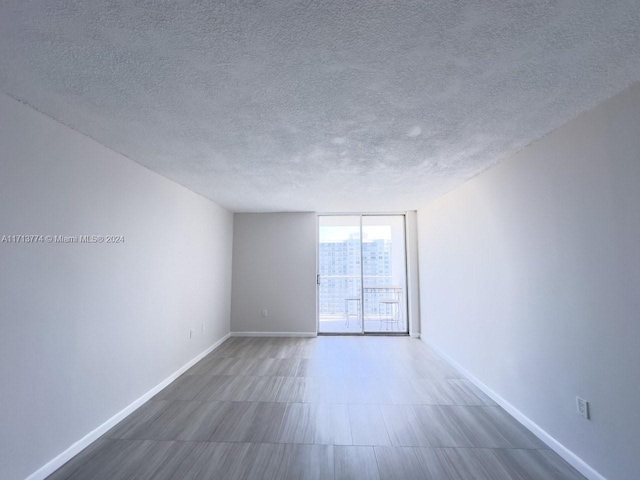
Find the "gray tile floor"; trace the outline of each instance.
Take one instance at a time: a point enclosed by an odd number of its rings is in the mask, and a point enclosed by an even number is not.
[[[72,479],[412,479],[579,479],[583,477],[419,340],[403,337],[322,337],[314,338],[232,338],[48,478],[55,480]]]

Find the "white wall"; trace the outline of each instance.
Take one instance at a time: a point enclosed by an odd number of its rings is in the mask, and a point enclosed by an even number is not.
[[[0,472],[3,479],[24,479],[223,337],[229,332],[232,235],[232,214],[209,201],[144,168],[5,95],[0,95],[0,235],[38,234],[45,235],[124,235],[124,244],[0,243],[0,378],[2,406],[0,414]],[[189,329],[196,331],[190,340]]]
[[[640,378],[638,374],[640,360],[640,83],[583,115],[494,168],[419,211],[420,276],[422,336],[608,479],[637,479],[640,466],[638,451],[640,432]],[[592,418],[589,422],[576,415],[576,394],[590,401]]]
[[[290,333],[316,334],[316,262],[317,228],[316,215],[312,213],[235,213],[234,218],[232,297],[231,306],[231,332]],[[264,309],[268,311],[267,318],[261,316]]]
[[[419,294],[418,248],[417,227],[417,211],[408,211],[406,214],[406,242],[408,291],[408,303],[409,331],[412,336],[420,336],[420,317]]]

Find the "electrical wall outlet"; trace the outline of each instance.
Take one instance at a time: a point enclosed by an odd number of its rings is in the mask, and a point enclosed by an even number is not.
[[[268,316],[268,312],[267,309],[263,309],[262,313],[262,317],[266,317]]]
[[[577,413],[581,416],[588,420],[589,418],[589,403],[585,400],[580,397],[576,397]]]
[[[189,338],[192,339],[193,337],[193,331],[191,328],[189,331]]]
[[[202,322],[201,325],[201,331],[204,332],[205,326],[204,327],[204,322]]]

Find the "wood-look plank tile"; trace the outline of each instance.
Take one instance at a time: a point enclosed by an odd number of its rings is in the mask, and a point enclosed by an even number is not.
[[[493,436],[496,441],[496,447],[538,449],[544,449],[548,448],[545,444],[532,433],[500,407],[456,407],[460,412],[469,410],[477,414],[479,418],[479,422],[486,430],[495,431],[498,433]]]
[[[177,439],[199,404],[198,402],[189,402],[175,401],[169,403],[163,410],[161,414],[148,421],[138,423],[119,437],[125,439],[150,440],[177,440]]]
[[[550,450],[516,449],[500,449],[495,451],[503,466],[507,471],[510,479],[523,480],[551,479],[558,480],[584,480],[584,477],[554,452]]]
[[[374,447],[374,450],[381,480],[424,480],[426,478],[426,473],[421,463],[412,447]]]
[[[142,425],[146,425],[151,423],[165,411],[173,402],[167,401],[159,401],[153,400],[146,403],[139,408],[119,423],[105,434],[103,438],[125,438],[130,431],[135,429],[139,429]]]
[[[222,358],[226,357],[241,358],[256,358],[261,346],[261,339],[246,337],[244,338],[232,338],[223,343],[221,346],[209,355],[210,358]]]
[[[249,375],[260,362],[260,360],[251,358],[235,358],[231,357],[227,358],[214,359],[208,366],[204,373],[206,375],[233,375],[238,376]]]
[[[353,444],[356,445],[391,445],[391,441],[388,434],[379,406],[375,405],[349,405],[349,415]]]
[[[488,396],[477,387],[470,381],[464,378],[460,379],[448,379],[447,382],[449,384],[450,388],[454,390],[460,399],[466,403],[460,403],[463,405],[473,405],[496,406],[497,404]]]
[[[97,455],[105,455],[105,451],[108,451],[113,444],[115,440],[113,440],[102,437],[94,442],[50,475],[46,480],[63,480],[68,478],[78,469],[83,465],[93,459]]]
[[[544,444],[531,433],[499,407],[461,406],[447,406],[445,407],[431,407],[438,409],[451,419],[458,429],[463,431],[466,438],[472,445],[432,445],[435,446],[470,446],[484,448],[547,448]]]
[[[337,404],[318,404],[294,403],[287,405],[278,436],[278,443],[351,445],[352,441],[349,421],[348,406]]]
[[[226,417],[232,406],[232,402],[197,402],[188,416],[184,417],[184,420],[175,433],[175,439],[181,441],[188,441],[192,442],[197,441],[201,442],[210,440],[214,432]]]
[[[378,378],[371,377],[369,378],[357,378],[347,379],[349,386],[349,403],[356,404],[392,404],[392,396],[384,383]]]
[[[136,441],[115,440],[111,442],[110,448],[106,448],[87,462],[83,464],[68,477],[69,480],[84,480],[89,478],[93,480],[108,480],[129,479],[133,478],[143,480],[149,480],[157,478],[170,478],[172,472],[177,469],[194,445],[188,443],[174,442]]]
[[[268,376],[289,377],[296,376],[300,362],[298,359],[284,358],[268,358],[256,364],[251,370],[250,375],[257,376]]]
[[[430,444],[427,435],[418,420],[417,416],[413,410],[404,406],[388,405],[379,405],[392,445],[397,446],[429,446]]]
[[[433,405],[468,405],[473,406],[496,405],[491,400],[468,381],[464,379],[412,379],[412,383],[415,389],[425,400],[421,403]]]
[[[309,377],[314,376],[315,370],[315,365],[318,363],[314,360],[309,358],[300,359],[295,375],[297,377]]]
[[[248,401],[271,402],[275,402],[277,398],[282,384],[283,384],[285,377],[257,377],[259,378],[253,388],[253,390],[247,397]]]
[[[318,444],[347,445],[352,445],[352,435],[351,431],[349,409],[348,405],[340,404],[320,404],[312,406],[316,420],[313,443]]]
[[[219,375],[224,373],[216,373],[219,372],[225,372],[231,368],[240,360],[232,357],[224,357],[218,358],[210,357],[206,357],[188,370],[184,375]]]
[[[80,465],[71,475],[64,477],[67,480],[75,480],[108,478],[105,472],[112,472],[112,478],[123,477],[125,473],[131,475],[136,474],[141,457],[146,453],[144,446],[149,446],[151,442],[114,440],[103,445],[98,454],[94,455],[87,461]]]
[[[179,477],[179,470],[182,464],[192,451],[196,448],[197,444],[192,442],[175,442],[152,442],[150,445],[150,451],[142,455],[141,461],[137,471],[132,475],[131,469],[123,469],[122,476],[123,479],[136,478],[136,480],[168,480],[176,478],[176,473]],[[108,474],[105,478],[118,478]]]
[[[305,387],[303,401],[306,403],[321,403],[326,402],[328,396],[327,392],[324,391],[324,387],[327,383],[327,379],[323,379],[319,377],[305,377]]]
[[[411,359],[408,363],[397,363],[395,370],[401,376],[416,379],[422,378],[425,379],[435,379],[462,378],[456,370],[444,363],[431,363],[421,360]]]
[[[230,403],[220,402],[188,402],[176,401],[168,404],[161,414],[133,424],[128,428],[113,432],[113,438],[149,440],[207,441],[220,423],[225,417],[227,412],[230,408]]]
[[[334,466],[333,445],[306,445],[290,444],[285,446],[286,469],[282,476],[277,478],[296,480],[330,480],[334,478]]]
[[[334,469],[333,446],[327,445],[266,444],[257,444],[250,454],[252,458],[247,480],[259,479],[298,480],[330,480],[334,478]]]
[[[462,448],[416,448],[415,452],[427,473],[427,478],[432,478],[440,480],[511,480],[507,470],[503,468],[493,449]]]
[[[383,377],[380,380],[390,397],[391,403],[398,405],[428,404],[428,398],[413,386],[411,379],[405,378]]]
[[[279,390],[275,399],[276,402],[301,403],[305,401],[307,386],[307,379],[302,377],[285,377],[283,380]]]
[[[379,480],[380,478],[378,471],[377,463],[374,451],[374,447],[366,446],[334,446],[334,471],[336,480]]]
[[[253,461],[247,479],[310,480],[330,480],[334,478],[334,469],[333,446],[328,445],[264,444],[258,444],[253,457]]]
[[[316,419],[313,410],[318,404],[294,403],[287,404],[278,435],[277,441],[280,443],[289,443],[310,444],[314,443],[315,429]]]
[[[217,396],[220,400],[233,401],[248,401],[271,402],[276,401],[280,387],[283,382],[283,377],[267,377],[245,376],[238,376],[225,388],[219,391]]]
[[[415,414],[421,427],[427,438],[429,446],[438,447],[471,447],[475,446],[471,434],[470,426],[461,421],[460,419],[450,407],[425,405],[415,405],[410,407]]]
[[[195,401],[219,401],[227,398],[236,386],[238,382],[237,377],[231,376],[217,375],[219,376],[206,376],[206,383],[202,390],[192,399]]]
[[[352,378],[361,375],[352,358],[321,357],[321,358],[305,359],[301,360],[295,376],[331,378],[333,379],[342,378]]]
[[[208,479],[243,480],[247,478],[249,472],[250,462],[249,454],[252,444],[246,443],[222,443],[209,442],[205,443],[194,443],[194,448],[174,472],[171,478],[177,480],[197,480]]]
[[[247,442],[251,443],[266,442],[276,442],[287,404],[279,403],[253,402],[231,402],[231,406],[220,424],[211,437],[211,441],[220,442]]]
[[[538,478],[578,480],[581,476],[421,341],[401,337],[233,338],[226,342],[50,477],[54,480],[70,479],[228,479],[275,478],[411,478],[519,480]]]
[[[308,384],[310,388],[307,391],[308,397],[304,400],[310,403],[350,403],[354,396],[353,392],[354,388],[348,379],[342,378],[319,377],[315,377],[310,379]]]
[[[155,396],[153,400],[176,400],[189,401],[194,399],[195,397],[207,384],[206,378],[199,375],[182,375]]]
[[[280,479],[285,474],[287,467],[287,444],[255,443],[250,445],[250,449],[246,457],[247,473],[245,477],[248,480]]]

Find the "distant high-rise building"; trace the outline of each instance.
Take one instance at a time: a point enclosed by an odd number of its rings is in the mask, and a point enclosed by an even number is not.
[[[391,240],[379,239],[369,241],[365,239],[362,243],[362,252],[360,239],[357,235],[353,235],[348,239],[343,241],[323,242],[319,243],[319,259],[321,282],[319,291],[320,297],[320,314],[331,315],[344,315],[349,306],[344,299],[348,297],[359,297],[361,293],[361,277],[365,287],[390,285],[392,277],[391,248]],[[365,300],[365,314],[371,314],[376,313],[377,303]]]

